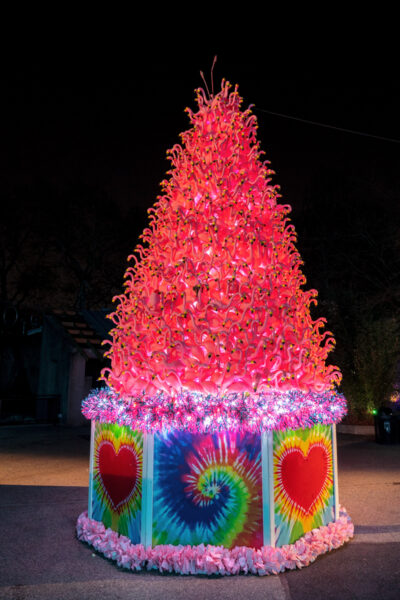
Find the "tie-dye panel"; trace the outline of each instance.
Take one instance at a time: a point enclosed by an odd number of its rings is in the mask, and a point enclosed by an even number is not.
[[[142,487],[143,433],[137,431],[133,431],[128,427],[123,427],[113,424],[106,424],[96,423],[94,434],[93,463],[93,471],[90,483],[92,487],[92,517],[117,532],[128,537],[135,543],[140,543]]]
[[[304,533],[333,521],[334,515],[333,459],[332,452],[332,430],[330,426],[316,425],[314,428],[274,432],[273,437],[274,500],[275,506],[275,529],[276,545],[280,547],[287,544],[291,544],[301,537]]]
[[[228,548],[243,546],[258,548],[263,545],[262,496],[261,442],[260,434],[224,432],[212,434],[194,434],[186,432],[177,432],[168,434],[156,434],[155,439],[154,455],[153,544],[185,544],[194,545],[203,544],[222,545]]]

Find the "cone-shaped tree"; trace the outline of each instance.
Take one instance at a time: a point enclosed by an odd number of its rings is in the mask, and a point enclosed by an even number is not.
[[[110,350],[111,368],[106,378],[113,389],[126,396],[149,395],[162,391],[171,397],[185,389],[220,395],[232,392],[247,391],[261,393],[276,390],[298,390],[304,392],[325,392],[340,382],[341,375],[336,367],[325,365],[325,359],[335,343],[329,332],[321,332],[325,319],[311,320],[310,306],[318,293],[314,290],[304,291],[305,278],[301,271],[302,262],[295,246],[296,232],[288,217],[290,206],[278,204],[278,186],[271,184],[272,169],[263,161],[256,137],[257,123],[250,110],[240,111],[241,100],[236,89],[231,93],[229,83],[223,82],[221,92],[207,99],[202,90],[197,91],[198,112],[194,113],[187,109],[193,127],[181,135],[183,146],[175,145],[169,153],[173,168],[168,173],[169,179],[162,182],[163,192],[150,212],[150,225],[142,235],[145,245],[136,247],[140,260],[126,271],[126,293],[117,297],[118,307],[111,317],[115,325]]]

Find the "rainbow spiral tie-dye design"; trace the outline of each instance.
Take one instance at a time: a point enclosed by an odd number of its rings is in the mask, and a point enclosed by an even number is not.
[[[260,548],[263,544],[262,494],[261,442],[259,434],[227,432],[208,434],[193,434],[185,432],[155,435],[154,458],[153,544],[205,544],[222,545],[228,548],[241,545]]]

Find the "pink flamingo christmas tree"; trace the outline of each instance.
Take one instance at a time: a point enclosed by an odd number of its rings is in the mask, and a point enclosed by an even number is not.
[[[233,528],[229,540],[259,539],[264,526],[264,541],[290,543],[315,526],[324,525],[332,518],[340,522],[336,487],[334,492],[334,431],[329,427],[340,421],[346,411],[345,399],[335,390],[341,379],[340,369],[325,362],[335,343],[331,333],[324,330],[325,320],[311,318],[310,307],[316,301],[317,291],[302,289],[306,281],[301,269],[302,262],[295,246],[296,232],[288,217],[290,206],[279,203],[279,187],[271,183],[273,172],[263,159],[257,138],[257,121],[250,109],[242,111],[238,91],[223,81],[220,93],[209,96],[197,89],[198,112],[187,109],[192,126],[168,153],[172,164],[168,179],[162,182],[163,193],[150,211],[150,222],[134,255],[128,257],[136,263],[126,270],[125,292],[116,298],[117,308],[110,316],[114,324],[108,355],[112,365],[102,373],[109,387],[92,392],[83,404],[83,413],[95,422],[115,424],[154,438],[154,472],[174,468],[162,446],[162,436],[175,436],[172,446],[182,462],[186,453],[175,448],[190,446],[190,460],[198,466],[182,475],[182,465],[175,465],[181,481],[191,482],[181,493],[186,497],[193,492],[194,504],[210,509],[211,496],[216,502],[228,484],[217,483],[216,471],[223,478],[240,464],[240,478],[252,472],[248,501],[238,492],[234,505],[253,506],[254,520],[239,533]],[[169,539],[166,530],[176,529],[176,541],[198,539],[199,531],[209,531],[200,519],[188,538],[181,519],[190,530],[189,509],[175,518],[171,502],[168,515],[171,523],[158,538],[153,529],[152,540]],[[261,436],[272,435],[269,448],[271,467],[261,469]],[[216,465],[216,449],[224,447],[233,465]],[[108,498],[112,495],[101,472],[99,461],[97,484]],[[265,514],[267,502],[273,505],[280,521],[267,521]],[[342,537],[334,530],[341,543],[350,535],[344,516]],[[121,442],[117,443],[109,464],[117,465]],[[155,501],[151,508],[162,520],[167,518]],[[258,459],[240,449],[254,445]],[[248,508],[244,508],[239,520],[246,523]],[[208,474],[199,479],[200,464]],[[304,473],[303,481],[298,483],[298,472]],[[230,480],[234,490],[239,477]],[[108,429],[106,444],[112,444]],[[313,482],[304,491],[304,481]]]
[[[228,408],[232,399],[238,404],[238,394],[247,393],[245,405],[259,413],[263,405],[267,416],[271,398],[284,400],[291,391],[289,418],[296,416],[303,426],[311,419],[326,422],[334,415],[338,421],[343,415],[343,404],[333,390],[342,378],[338,369],[324,363],[335,342],[332,335],[323,329],[325,319],[312,320],[309,309],[317,294],[315,290],[303,291],[305,278],[301,271],[302,262],[295,246],[296,232],[287,216],[291,206],[278,204],[278,186],[271,184],[272,169],[263,161],[256,137],[257,123],[250,110],[240,111],[241,100],[236,89],[230,93],[228,83],[223,83],[220,94],[207,99],[202,90],[197,90],[198,112],[194,114],[187,108],[193,127],[181,135],[183,146],[177,145],[168,152],[173,168],[162,185],[164,193],[150,210],[150,227],[141,235],[146,246],[138,245],[136,250],[140,257],[130,256],[137,263],[126,271],[126,293],[118,297],[118,308],[111,316],[115,326],[110,350],[111,366],[107,378],[111,388],[127,399],[133,398],[138,411],[149,403],[154,409],[146,424],[157,421],[166,426],[166,411],[174,405],[171,419],[190,411],[192,392],[201,393],[202,405],[214,406],[216,413],[207,411],[208,421],[223,410],[218,400]],[[272,427],[269,419],[257,422],[262,429]],[[288,426],[282,411],[280,421],[282,427]],[[318,409],[311,417],[308,410],[316,404]],[[236,414],[235,426],[244,424]]]

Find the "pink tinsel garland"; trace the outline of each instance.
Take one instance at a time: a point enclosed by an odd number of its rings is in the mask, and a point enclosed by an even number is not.
[[[77,523],[77,536],[79,540],[86,542],[107,558],[114,560],[118,566],[135,571],[156,569],[162,572],[174,572],[179,574],[236,575],[241,573],[248,574],[269,575],[307,566],[319,556],[331,550],[338,548],[354,536],[354,526],[345,509],[341,507],[339,519],[307,533],[293,544],[277,548],[265,546],[260,549],[245,547],[237,547],[230,549],[220,546],[202,545],[196,546],[186,546],[160,545],[146,548],[141,544],[133,544],[130,539],[108,528],[102,523],[89,518],[86,511],[79,516]]]
[[[255,432],[305,428],[311,428],[318,424],[328,425],[340,422],[347,412],[344,396],[333,390],[306,393],[295,389],[287,391],[272,390],[267,394],[234,393],[217,396],[192,392],[182,392],[175,397],[171,397],[161,392],[153,397],[143,394],[132,397],[123,397],[110,388],[100,388],[92,391],[82,403],[82,412],[86,418],[108,423],[113,423],[153,433],[160,431],[181,430],[203,433],[225,430],[235,430]]]

